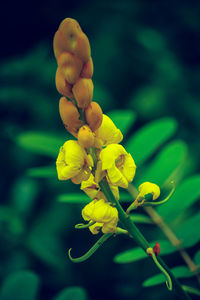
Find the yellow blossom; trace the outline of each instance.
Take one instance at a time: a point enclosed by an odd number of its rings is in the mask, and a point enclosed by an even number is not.
[[[67,180],[71,178],[74,183],[78,184],[82,182],[83,180],[87,180],[89,177],[91,173],[91,168],[93,165],[93,161],[90,155],[87,155],[87,154],[83,148],[79,145],[77,141],[72,140],[68,140],[70,141],[65,142],[63,146],[60,149],[60,151],[56,162],[58,177],[59,180]]]
[[[81,190],[82,190],[92,199],[104,199],[106,200],[105,196],[100,190],[100,188],[97,182],[96,182],[94,177],[92,173],[87,181],[82,181],[81,186]],[[110,186],[110,187],[112,191],[116,198],[117,199],[119,200],[119,191],[117,186],[111,185]]]
[[[102,226],[102,232],[105,233],[111,232],[115,232],[118,220],[118,212],[116,208],[111,206],[110,204],[103,199],[99,200],[95,199],[85,206],[82,211],[82,216],[85,221],[90,221],[97,222],[89,227],[89,228],[93,234],[97,234]]]
[[[138,189],[139,189],[139,193],[137,197],[137,199],[139,198],[143,198],[148,194],[152,194],[153,197],[152,200],[156,200],[160,195],[160,190],[159,186],[153,183],[147,182],[145,182],[141,184]]]
[[[103,114],[103,119],[101,125],[95,132],[97,139],[100,139],[102,146],[106,146],[113,143],[119,143],[122,141],[123,137],[123,136],[120,130],[118,129],[117,128],[112,121],[107,115]]]
[[[136,167],[135,163],[131,155],[127,153],[123,146],[122,146],[118,144],[112,144],[110,145],[109,145],[101,151],[99,156],[102,163],[102,171],[107,171],[107,175],[110,182],[114,185],[115,185],[119,186],[123,188],[127,188],[128,187],[128,183],[132,181],[135,175]]]

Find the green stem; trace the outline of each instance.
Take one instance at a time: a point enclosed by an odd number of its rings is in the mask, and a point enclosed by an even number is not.
[[[106,178],[103,178],[99,184],[100,187],[102,191],[110,202],[112,202],[115,207],[117,208],[119,216],[119,219],[124,227],[129,233],[129,234],[135,241],[145,252],[146,253],[147,248],[151,247],[150,245],[142,234],[136,226],[131,220],[129,215],[127,215],[123,209],[120,204],[116,199],[111,190]],[[159,263],[166,271],[171,278],[173,286],[177,294],[180,298],[181,299],[189,300],[191,299],[187,293],[185,292],[180,284],[171,272],[164,262],[159,256],[157,259]]]
[[[94,252],[96,252],[99,247],[109,238],[114,234],[112,233],[109,233],[105,234],[91,247],[89,251],[82,256],[77,258],[72,258],[71,253],[72,248],[69,249],[68,254],[69,257],[71,261],[75,263],[79,263],[84,261],[86,260],[94,254]]]

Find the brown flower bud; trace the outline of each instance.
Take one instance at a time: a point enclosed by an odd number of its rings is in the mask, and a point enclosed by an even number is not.
[[[102,109],[101,108],[98,103],[95,102],[91,102],[89,106],[86,108],[84,112],[86,121],[89,126],[93,132],[97,130],[101,125],[103,117]]]
[[[90,57],[89,61],[86,63],[85,63],[81,72],[81,77],[86,78],[91,78],[93,74],[93,61],[91,57]]]
[[[83,64],[81,60],[79,58],[68,52],[63,52],[58,58],[58,66],[63,74],[65,78],[70,84],[74,84],[76,82],[80,75],[81,69],[82,71]]]
[[[94,144],[94,135],[92,131],[91,130],[88,125],[86,125],[82,126],[79,130],[78,135],[78,141],[81,146],[85,148],[89,148],[93,146]]]
[[[87,107],[90,103],[92,99],[93,95],[93,83],[91,79],[83,78],[79,78],[75,84],[72,89],[72,91],[77,102],[78,107],[83,109]]]
[[[78,111],[76,106],[70,101],[68,101],[65,97],[61,97],[59,104],[59,110],[62,121],[63,122],[66,129],[71,133],[76,136],[80,127],[83,125],[83,121],[80,120],[80,115]]]
[[[91,54],[91,50],[89,41],[87,37],[84,32],[79,32],[78,38],[74,44],[73,51],[73,53],[83,61],[83,63],[87,63],[90,58]]]
[[[56,86],[57,89],[60,94],[71,99],[73,98],[72,89],[72,85],[71,85],[66,81],[68,80],[65,80],[64,76],[61,71],[60,68],[57,68],[55,80]]]
[[[69,18],[67,18],[63,20],[60,25],[57,32],[55,34],[53,43],[54,53],[57,60],[61,53],[66,52],[72,52],[73,54],[73,50],[75,46],[77,39],[78,41],[78,36],[81,31],[82,33],[80,26],[76,20]]]

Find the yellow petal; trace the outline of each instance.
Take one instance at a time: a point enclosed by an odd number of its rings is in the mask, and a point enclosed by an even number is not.
[[[84,159],[87,159],[87,155],[84,149],[79,145],[77,141],[73,140],[68,140],[70,141],[65,142],[63,146],[64,154],[65,152],[64,158],[65,162],[70,165],[71,164],[81,167],[84,165]]]
[[[81,190],[83,190],[90,198],[94,199],[99,192],[99,188],[98,184],[94,181],[94,177],[93,174],[90,174],[90,176],[88,180],[84,181],[81,182]]]
[[[95,208],[95,203],[99,200],[93,200],[82,209],[82,216],[85,221],[88,221],[92,219],[91,216],[93,216],[93,212]]]
[[[107,176],[106,175],[105,171],[102,170],[102,163],[103,162],[99,161],[98,160],[97,165],[95,172],[95,180],[98,184],[103,178],[103,177]]]
[[[116,232],[117,222],[117,220],[115,220],[112,222],[104,223],[102,229],[102,231],[104,234],[109,233]]]
[[[96,223],[90,226],[89,229],[92,233],[93,234],[98,234],[103,225],[103,223],[100,223],[96,222]]]
[[[128,186],[128,182],[124,175],[122,173],[118,168],[114,166],[114,167],[111,168],[107,170],[108,177],[110,181],[113,185],[115,185],[119,186],[123,188],[127,188]]]
[[[124,155],[127,154],[127,153],[123,146],[118,144],[113,144],[109,145],[104,149],[100,152],[100,157],[99,155],[101,162],[102,160],[102,170],[105,170],[110,168],[114,166],[115,165],[115,161],[120,155]]]
[[[151,193],[153,196],[153,200],[156,200],[160,195],[160,190],[159,186],[153,183],[147,182],[142,183],[139,187],[139,190],[140,192],[137,198],[140,196],[141,197],[143,197],[147,194]]]
[[[73,183],[78,184],[79,184],[83,181],[87,180],[89,177],[91,172],[89,168],[85,168],[80,171],[79,172],[76,176],[73,176],[72,181]]]
[[[122,141],[123,137],[123,136],[120,130],[118,129],[117,128],[112,121],[107,115],[103,114],[103,120],[101,125],[95,133],[96,133],[96,137],[102,140],[103,144],[103,146],[106,146],[113,143],[119,143]]]
[[[125,155],[124,159],[123,170],[122,172],[124,176],[125,176],[128,181],[128,182],[132,182],[133,179],[135,175],[136,170],[136,166],[134,161],[131,155],[130,154],[126,154],[128,155]]]

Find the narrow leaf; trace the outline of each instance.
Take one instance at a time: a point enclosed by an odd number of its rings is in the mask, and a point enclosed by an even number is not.
[[[61,291],[54,299],[55,300],[87,300],[88,298],[86,293],[84,289],[80,287],[76,286],[74,286],[72,287],[66,288]]]
[[[62,194],[57,197],[57,199],[59,202],[63,202],[73,204],[86,204],[90,202],[92,200],[83,192],[81,193],[74,193]],[[120,195],[120,202],[129,202],[133,201],[131,195],[127,193],[121,192]]]
[[[196,264],[200,267],[200,249],[195,255],[194,260]]]
[[[179,186],[176,189],[170,200],[165,204],[163,206],[159,206],[158,209],[159,214],[163,217],[169,222],[175,218],[186,209],[192,205],[199,198],[200,194],[200,175],[195,175],[183,181],[183,183]]]
[[[108,115],[112,120],[116,126],[116,127],[120,129],[123,135],[125,136],[135,121],[136,120],[136,116],[134,112],[131,110],[113,110],[115,111],[111,111]]]
[[[114,258],[114,262],[121,264],[125,263],[129,263],[137,261],[143,259],[147,257],[147,254],[139,247],[135,247],[137,248],[130,249],[121,253],[117,254]],[[177,251],[177,249],[171,245],[168,241],[162,240],[160,241],[158,241],[160,245],[161,249],[161,255],[164,255],[172,253]],[[154,246],[156,241],[151,243],[152,248]]]
[[[143,173],[141,177],[136,181],[136,185],[140,185],[144,180],[148,181],[153,182],[159,185],[160,186],[171,176],[184,161],[186,157],[187,151],[187,149],[186,144],[180,141],[173,141],[166,146],[157,156],[153,161],[147,168]]]
[[[37,299],[37,295],[39,284],[39,280],[38,276],[34,273],[29,271],[19,271],[14,273],[13,273],[7,277],[3,283],[0,293],[0,299],[3,300],[14,300],[12,299],[19,300],[27,300],[27,299],[31,300],[35,300]]]
[[[126,146],[126,150],[132,154],[137,166],[143,163],[149,158],[150,158],[155,151],[167,140],[175,133],[177,126],[176,122],[174,119],[170,118],[164,118],[153,122],[146,125],[141,129],[133,136],[129,139],[129,141]]]
[[[27,173],[27,175],[31,177],[42,178],[50,178],[54,177],[57,178],[56,166],[43,166],[45,167],[40,167],[32,168],[28,169],[26,173]]]
[[[48,134],[46,133],[30,131],[31,132],[26,132],[21,134],[17,136],[16,141],[20,146],[28,150],[38,154],[45,155],[52,157],[56,160],[57,154],[58,156],[59,149],[62,145],[67,139],[66,135],[66,139],[53,135]]]
[[[182,287],[184,290],[185,291],[192,294],[199,296],[200,296],[200,290],[197,289],[190,286],[188,286],[182,285]]]
[[[146,224],[153,224],[152,220],[147,216],[142,214],[140,214],[136,213],[138,214],[131,214],[130,216],[131,220],[135,223]]]
[[[187,267],[183,266],[179,266],[172,269],[171,270],[171,271],[176,278],[187,278],[193,276],[193,275]],[[162,274],[158,274],[144,281],[142,285],[145,287],[155,286],[156,285],[161,284],[165,282],[165,278]]]
[[[92,200],[84,193],[69,193],[67,194],[62,194],[57,197],[57,199],[59,202],[63,202],[73,204],[86,204],[90,202]]]
[[[200,213],[199,213],[196,215],[191,217],[187,220],[181,225],[176,232],[177,237],[182,241],[183,248],[184,247],[190,247],[194,245],[198,242],[200,241],[200,231],[198,228],[198,224],[200,224]]]

